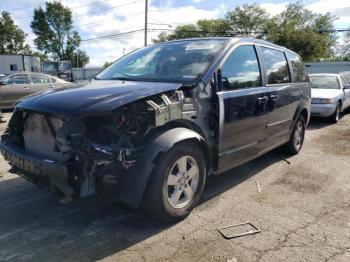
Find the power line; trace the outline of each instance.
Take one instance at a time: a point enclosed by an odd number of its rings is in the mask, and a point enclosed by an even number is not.
[[[103,20],[92,23],[90,23],[78,24],[79,27],[87,25],[101,25],[109,23],[104,21],[108,21],[115,20],[116,18],[115,16],[114,18],[108,19]],[[144,13],[144,11],[140,11],[138,12],[130,13],[129,12],[128,17],[138,14]],[[104,23],[99,23],[102,22]]]
[[[171,24],[157,23],[148,23],[148,25],[154,25],[167,26],[171,27]]]
[[[101,2],[112,1],[110,0],[98,0],[100,1],[89,2],[89,4],[80,5],[80,6],[71,7],[70,9],[77,9],[79,8],[88,6],[96,4]]]
[[[19,10],[23,9],[27,9],[33,7],[39,6],[42,4],[35,4],[33,5],[27,6],[15,8],[7,10],[4,11],[10,12]],[[40,0],[39,2],[41,2]]]
[[[131,31],[138,30],[142,27],[140,26],[138,27],[126,27],[122,28],[109,31],[104,32],[106,33],[94,34],[93,36],[94,38],[99,37],[105,37],[107,35],[119,34],[119,33],[124,31],[127,32]],[[126,30],[128,31],[125,31]]]
[[[75,9],[87,6],[93,5],[97,3],[109,1],[113,1],[111,0],[100,0],[98,1],[90,2],[86,2],[89,4],[83,4],[85,5],[71,7],[70,9]],[[23,9],[27,9],[33,7],[40,6],[43,4],[39,3],[37,4],[31,5],[23,7],[16,8],[7,10],[5,11],[11,12],[9,11],[14,11]],[[44,2],[44,0],[40,0],[39,2]]]
[[[135,1],[115,6],[114,6],[108,9],[113,9],[121,7],[131,5],[142,1],[144,0],[137,0]],[[88,25],[103,24],[107,24],[105,23],[99,23],[105,21],[110,21],[116,19],[115,16],[114,18],[102,20],[95,23],[92,23],[78,24],[78,26]],[[128,16],[131,16],[137,14],[143,13],[145,11],[139,11],[141,12],[137,12],[128,14]],[[20,27],[31,27],[31,24],[25,24],[27,25],[23,25]],[[86,14],[82,15],[76,15],[76,17],[86,16]],[[96,14],[94,13],[90,13],[87,15]],[[19,20],[21,19],[16,19]]]
[[[112,6],[105,9],[102,9],[102,12],[104,10],[108,10],[109,12],[109,10],[117,8],[126,6],[134,4],[145,0],[137,0],[132,2],[121,4],[116,6]],[[84,16],[93,14],[97,14],[93,12],[86,14],[78,15],[78,17],[80,16]],[[101,11],[101,8],[100,10],[96,10],[99,12]]]
[[[145,0],[136,0],[131,2],[130,2],[114,6],[110,6],[104,9],[100,9],[95,12],[89,12],[91,13],[85,14],[77,15],[77,17],[85,16],[94,14],[98,14],[96,12],[100,12],[104,10],[108,10],[107,11],[118,8],[134,4]],[[67,7],[72,10],[77,9],[88,6],[93,5],[100,2],[110,1],[112,0],[99,0],[101,1],[96,1],[89,4],[73,7]],[[21,20],[32,19],[32,16],[28,16],[26,17],[22,17],[15,20]],[[28,7],[23,7],[23,9],[32,7],[34,6],[26,6]],[[31,25],[26,25],[29,26]],[[37,4],[36,6],[38,6]],[[20,9],[22,9],[21,7]],[[40,7],[40,4],[39,5]]]
[[[100,39],[111,38],[120,36],[124,35],[131,34],[144,31],[144,29],[136,29],[138,30],[134,30],[120,33],[107,35],[103,36],[96,37],[87,39],[80,40],[83,42],[96,40]]]

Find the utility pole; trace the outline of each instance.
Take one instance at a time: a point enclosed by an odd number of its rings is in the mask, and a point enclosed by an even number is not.
[[[145,0],[145,21],[144,36],[144,45],[147,46],[147,32],[148,28],[147,30],[148,22],[148,0]]]

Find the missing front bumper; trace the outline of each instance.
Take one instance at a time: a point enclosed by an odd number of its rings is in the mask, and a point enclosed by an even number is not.
[[[11,144],[2,141],[0,144],[0,150],[5,159],[12,167],[12,171],[24,178],[32,182],[42,188],[44,187],[50,191],[54,191],[57,187],[65,196],[71,197],[74,192],[73,188],[68,184],[68,172],[66,166],[61,164],[56,161],[46,158],[38,154],[34,153],[30,155],[26,151]]]

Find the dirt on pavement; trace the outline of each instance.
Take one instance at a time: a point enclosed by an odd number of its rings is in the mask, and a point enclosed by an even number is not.
[[[0,261],[165,261],[346,261],[350,261],[350,115],[345,115],[336,126],[328,124],[323,121],[312,121],[306,133],[305,146],[300,154],[289,158],[277,150],[223,174],[209,178],[201,204],[195,209],[187,219],[177,224],[165,224],[152,220],[140,210],[129,209],[105,196],[90,197],[61,205],[57,196],[39,189],[25,180],[7,172],[9,167],[1,157],[0,172]],[[228,240],[224,239],[217,231],[217,227],[249,221],[261,229],[261,233]],[[257,188],[257,180],[260,187],[260,194]],[[5,129],[3,123],[0,128]]]

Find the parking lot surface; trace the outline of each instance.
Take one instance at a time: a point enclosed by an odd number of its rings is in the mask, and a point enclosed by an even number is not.
[[[0,261],[93,261],[97,260],[110,261],[203,261],[350,261],[350,115],[345,115],[337,125],[330,125],[322,121],[312,121],[307,131],[304,148],[298,156],[288,158],[277,150],[219,176],[213,176],[208,179],[202,202],[186,220],[176,224],[164,224],[152,220],[140,210],[132,210],[112,201],[106,196],[91,197],[60,205],[58,196],[43,191],[15,175],[8,173],[9,167],[1,157],[0,174]],[[235,224],[248,221],[261,229],[261,233],[228,240],[223,238],[217,231],[217,227]],[[1,124],[0,129],[4,130],[5,125]]]

